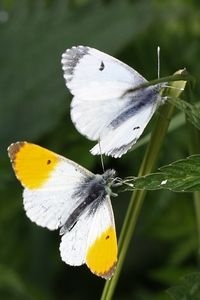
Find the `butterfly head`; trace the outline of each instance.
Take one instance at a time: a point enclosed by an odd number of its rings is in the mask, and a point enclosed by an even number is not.
[[[109,169],[105,171],[102,175],[102,176],[105,181],[107,185],[111,186],[113,182],[114,178],[115,180],[116,175],[116,171],[113,169]]]
[[[116,177],[116,171],[113,169],[109,169],[105,171],[101,176],[103,180],[106,187],[106,191],[109,195],[112,194],[111,189],[111,188],[113,185],[113,183]]]

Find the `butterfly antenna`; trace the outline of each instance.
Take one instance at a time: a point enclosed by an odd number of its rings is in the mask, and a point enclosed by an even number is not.
[[[160,48],[158,45],[157,50],[157,70],[158,80],[160,77]]]
[[[103,157],[101,149],[100,139],[98,142],[100,151],[100,155],[101,161],[103,172],[105,172],[104,164]]]

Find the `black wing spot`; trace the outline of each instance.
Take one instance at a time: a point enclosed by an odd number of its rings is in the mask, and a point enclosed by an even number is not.
[[[105,239],[108,240],[110,237],[108,234]]]
[[[47,161],[47,165],[51,164],[51,160],[49,158]]]
[[[102,71],[104,70],[105,66],[102,60],[99,70]]]
[[[132,129],[134,130],[140,129],[140,126],[137,126]]]

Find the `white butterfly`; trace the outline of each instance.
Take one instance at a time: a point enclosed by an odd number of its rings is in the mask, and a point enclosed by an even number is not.
[[[115,58],[93,48],[82,46],[78,46],[67,50],[63,53],[61,61],[66,85],[74,96],[71,105],[71,118],[77,130],[91,140],[97,140],[101,143],[96,145],[91,149],[91,154],[104,154],[116,157],[120,157],[124,154],[135,144],[153,115],[157,107],[161,102],[161,97],[159,93],[164,84],[158,84],[139,89],[131,92],[127,92],[147,82],[138,72]]]
[[[23,198],[24,208],[28,217],[38,225],[53,230],[60,228],[61,239],[60,250],[62,260],[70,265],[75,266],[86,264],[93,273],[106,279],[111,277],[114,272],[117,260],[117,242],[113,212],[110,199],[111,191],[111,187],[114,181],[115,174],[115,170],[107,170],[103,175],[96,175],[72,161],[53,152],[34,144],[25,142],[18,142],[10,145],[8,149],[8,153],[16,176],[24,187]]]

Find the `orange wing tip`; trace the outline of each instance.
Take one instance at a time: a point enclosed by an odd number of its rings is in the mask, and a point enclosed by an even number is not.
[[[18,141],[20,142],[13,143],[9,146],[7,150],[8,152],[9,157],[12,163],[13,162],[14,162],[16,158],[17,153],[19,152],[22,147],[27,143],[23,141]]]
[[[18,143],[11,144],[8,149],[8,153],[11,160],[14,171],[16,176],[20,181],[23,186],[31,189],[35,189],[39,188],[48,181],[52,173],[55,169],[59,161],[59,156],[53,152],[35,144],[24,142],[16,142]]]
[[[93,243],[89,246],[86,257],[86,263],[89,269],[95,274],[106,279],[110,279],[114,273],[116,267],[117,259],[117,242],[115,229],[112,225],[111,227],[107,228],[101,235],[97,237]]]

